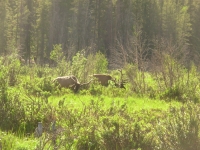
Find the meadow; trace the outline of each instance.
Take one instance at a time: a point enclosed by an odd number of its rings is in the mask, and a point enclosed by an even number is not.
[[[200,110],[199,105],[199,73],[193,64],[188,70],[167,56],[165,61],[171,63],[163,63],[163,69],[159,72],[145,72],[140,70],[132,64],[128,64],[122,68],[123,74],[128,81],[125,85],[126,89],[116,88],[111,81],[108,87],[102,86],[95,82],[75,93],[69,89],[61,88],[52,82],[55,77],[72,74],[78,77],[81,83],[89,80],[89,75],[95,73],[108,73],[120,81],[120,74],[118,70],[107,70],[107,61],[103,55],[99,54],[92,56],[84,57],[78,53],[71,62],[59,61],[56,67],[30,65],[22,65],[18,59],[5,58],[0,58],[0,119],[0,149],[7,150],[44,150],[49,149],[68,150],[129,150],[133,149],[142,150],[168,150],[172,149],[181,150],[197,150],[200,146],[200,138],[199,125],[200,121],[199,114]],[[39,122],[41,122],[43,127],[43,134],[39,137],[35,137],[35,130]],[[95,57],[99,59],[92,59]]]

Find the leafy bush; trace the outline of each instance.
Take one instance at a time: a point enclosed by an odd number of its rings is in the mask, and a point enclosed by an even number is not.
[[[73,57],[72,62],[71,68],[72,72],[72,74],[76,76],[78,79],[82,80],[84,76],[84,72],[87,60],[87,58],[85,56],[85,52],[83,49],[82,51],[75,53],[77,54]]]
[[[97,52],[94,57],[93,60],[94,58],[94,64],[95,64],[94,68],[94,72],[97,73],[103,73],[107,72],[108,63],[107,59],[104,54],[100,53],[102,52]]]
[[[191,103],[186,104],[180,108],[172,108],[171,107],[170,114],[165,120],[160,120],[158,125],[156,126],[156,130],[158,138],[158,144],[156,148],[154,149],[171,150],[169,149],[184,150],[195,150],[199,149],[200,145],[200,141],[199,132],[200,122],[199,117],[198,115],[200,110],[198,106]]]
[[[65,74],[70,72],[68,72],[69,68],[68,68],[70,64],[66,62],[65,57],[62,51],[62,48],[60,44],[56,44],[55,46],[54,44],[54,49],[51,51],[50,56],[51,61],[52,59],[53,66],[56,66],[55,70],[56,70],[58,75],[60,76],[67,75]]]
[[[1,129],[6,130],[10,130],[17,131],[19,127],[22,120],[24,120],[25,116],[25,113],[24,106],[21,102],[21,98],[19,94],[20,93],[15,93],[15,91],[9,91],[7,90],[3,92],[5,93],[1,93],[0,105],[1,105],[0,111],[1,123],[0,125]],[[5,90],[4,88],[3,90]]]
[[[50,59],[57,63],[59,63],[63,58],[63,54],[61,44],[57,44],[53,46],[53,49],[50,54]]]
[[[18,81],[17,82],[18,78],[18,77],[20,73],[21,68],[19,60],[15,60],[11,62],[11,63],[8,67],[8,73],[9,81],[9,85],[12,86],[16,85]]]
[[[148,73],[144,72],[141,71],[136,68],[138,67],[130,64],[127,64],[124,68],[126,76],[127,76],[128,80],[130,83],[130,90],[136,93],[141,96],[149,95],[149,97],[154,98],[156,98],[156,94],[159,92],[157,90],[158,86],[152,77],[152,75]]]

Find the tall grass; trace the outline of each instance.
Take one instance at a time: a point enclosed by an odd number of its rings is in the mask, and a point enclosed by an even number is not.
[[[88,64],[92,57],[85,58],[83,51],[74,56],[73,62],[58,61],[58,66],[56,69],[47,67],[42,68],[37,66],[30,67],[26,66],[21,66],[17,60],[0,65],[0,119],[1,117],[0,128],[3,132],[0,135],[0,146],[4,149],[75,149],[79,150],[98,149],[110,150],[129,149],[155,150],[158,149],[166,150],[171,149],[198,149],[200,145],[199,126],[199,74],[194,65],[190,69],[186,69],[168,56],[162,66],[162,72],[143,72],[135,66],[130,64],[124,67],[122,70],[128,82],[125,89],[116,88],[112,82],[108,87],[104,87],[96,83],[92,83],[89,87],[81,89],[76,94],[69,89],[60,89],[52,83],[53,78],[61,74],[66,74],[71,71],[75,73],[79,76],[81,82],[89,79],[88,74],[93,73],[96,71],[106,73],[107,63],[102,54],[96,54],[102,58],[94,61],[94,68],[90,69]],[[34,133],[39,121],[43,123],[43,135],[39,138],[34,138]],[[121,79],[116,70],[110,72],[117,79]],[[56,130],[52,130],[52,124],[56,122]],[[83,63],[79,71],[79,58]],[[13,141],[9,144],[10,139]]]

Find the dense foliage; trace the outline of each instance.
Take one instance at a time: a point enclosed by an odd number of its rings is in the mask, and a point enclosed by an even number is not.
[[[167,150],[171,149],[184,150],[196,150],[200,148],[199,123],[200,123],[199,116],[200,111],[199,106],[199,74],[194,65],[187,69],[165,54],[163,61],[162,72],[144,72],[138,69],[135,65],[127,64],[122,71],[124,76],[128,81],[125,89],[116,88],[111,81],[109,87],[104,87],[96,83],[91,83],[89,87],[81,88],[78,93],[74,93],[69,89],[61,89],[52,82],[53,78],[61,74],[65,75],[73,72],[81,82],[89,79],[89,74],[96,72],[102,73],[107,70],[107,61],[104,55],[98,53],[95,55],[86,57],[82,51],[76,54],[70,63],[60,59],[58,60],[56,68],[42,67],[35,65],[31,67],[22,65],[18,59],[8,58],[1,58],[0,73],[0,84],[1,88],[0,93],[0,115],[1,121],[0,128],[2,132],[0,134],[0,146],[4,149],[46,149],[50,148],[59,149],[109,149],[118,149]],[[38,138],[34,138],[35,130],[39,121],[43,123],[43,135]],[[118,80],[121,74],[118,70],[114,70],[109,73]],[[57,128],[53,129],[52,123]],[[79,60],[85,63],[79,64]],[[98,55],[98,59],[91,59],[97,57]],[[11,143],[10,139],[13,139]]]
[[[118,0],[54,0],[5,0],[0,2],[0,52],[1,55],[9,55],[14,52],[18,53],[19,57],[21,57],[28,63],[34,59],[40,65],[48,64],[52,65],[51,54],[52,50],[59,47],[68,62],[80,50],[85,49],[87,55],[94,54],[99,51],[107,57],[109,63],[109,67],[116,68],[127,63],[132,63],[141,64],[141,58],[145,59],[149,59],[154,56],[152,51],[156,46],[155,42],[161,43],[163,39],[166,42],[171,42],[177,46],[176,52],[188,55],[187,62],[192,58],[197,64],[200,46],[200,34],[199,30],[200,22],[200,4],[199,0],[128,0],[124,1]]]

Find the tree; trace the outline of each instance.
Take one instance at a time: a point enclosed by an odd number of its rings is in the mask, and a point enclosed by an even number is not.
[[[6,36],[5,29],[6,15],[6,2],[4,1],[0,1],[0,21],[1,19],[0,26],[0,36],[1,34],[0,39],[0,54],[5,54],[6,52]]]

